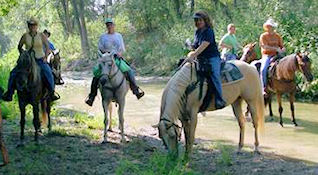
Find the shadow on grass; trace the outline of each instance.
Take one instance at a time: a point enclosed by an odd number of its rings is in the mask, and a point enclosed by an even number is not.
[[[190,163],[186,164],[180,160],[171,161],[167,156],[167,152],[164,148],[160,139],[152,134],[158,130],[151,128],[146,128],[145,130],[133,131],[127,129],[126,134],[130,141],[123,144],[119,142],[120,138],[120,134],[116,132],[109,133],[110,142],[106,144],[101,144],[102,130],[90,129],[82,123],[75,123],[68,125],[72,121],[67,121],[58,126],[53,126],[53,131],[41,138],[41,144],[37,145],[31,141],[27,142],[24,148],[15,148],[18,140],[17,133],[11,132],[14,130],[9,123],[5,127],[6,133],[5,138],[9,151],[11,163],[7,166],[0,169],[0,174],[108,174],[172,174],[170,175],[181,174],[307,174],[313,171],[313,168],[308,166],[303,163],[287,157],[286,158],[272,154],[265,154],[261,156],[254,155],[251,148],[246,147],[242,153],[238,155],[236,152],[237,145],[227,140],[213,140],[196,139],[196,142]],[[26,135],[29,141],[33,136],[30,131]],[[89,136],[89,133],[97,134],[97,138]],[[86,132],[79,132],[82,128]],[[175,166],[167,166],[172,164]]]

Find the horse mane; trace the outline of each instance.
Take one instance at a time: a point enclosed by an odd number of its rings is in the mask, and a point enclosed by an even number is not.
[[[186,99],[186,94],[185,92],[187,88],[193,81],[191,78],[190,74],[192,73],[192,68],[191,64],[186,64],[177,72],[174,75],[169,81],[165,89],[164,90],[162,97],[161,105],[160,118],[168,117],[171,121],[175,121],[182,115],[186,115],[184,114],[185,110]]]
[[[297,67],[295,63],[295,54],[290,54],[292,55],[289,55],[280,60],[278,66],[277,64],[276,73],[278,79],[293,80],[295,76],[295,72],[297,69]]]
[[[17,67],[18,71],[30,68],[31,79],[32,83],[36,83],[40,79],[39,68],[36,62],[34,55],[34,53],[30,53],[27,51],[25,51],[21,53],[17,62]]]

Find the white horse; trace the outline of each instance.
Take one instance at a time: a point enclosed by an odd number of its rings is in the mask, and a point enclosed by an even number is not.
[[[98,61],[102,71],[102,75],[99,81],[100,85],[100,90],[102,98],[102,103],[104,111],[104,126],[105,124],[104,133],[104,139],[103,143],[107,143],[107,133],[108,129],[107,128],[109,120],[108,112],[110,104],[113,101],[117,103],[118,105],[119,127],[121,134],[121,142],[125,142],[124,129],[124,116],[123,116],[125,104],[125,98],[128,91],[129,86],[123,73],[119,69],[115,63],[114,52],[107,52],[102,54]]]

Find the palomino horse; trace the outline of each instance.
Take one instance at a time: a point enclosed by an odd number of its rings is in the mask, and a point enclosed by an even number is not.
[[[0,148],[3,160],[3,164],[1,165],[0,166],[3,166],[9,163],[9,158],[7,150],[5,146],[4,140],[3,137],[2,122],[2,118],[1,107],[0,109]],[[0,87],[0,99],[1,99],[3,91],[2,87],[1,89]]]
[[[268,81],[267,86],[265,89],[268,95],[265,99],[265,101],[269,106],[269,111],[271,118],[273,115],[272,108],[271,104],[272,94],[276,93],[278,105],[279,105],[280,124],[283,128],[283,123],[282,114],[283,110],[282,105],[282,94],[287,93],[289,94],[290,107],[291,111],[292,122],[293,122],[295,126],[298,126],[297,122],[296,122],[294,109],[295,95],[297,87],[295,80],[296,75],[294,74],[298,71],[302,73],[308,82],[313,81],[313,76],[311,72],[311,62],[309,58],[307,53],[298,53],[296,54],[292,54],[285,57],[277,62],[276,66],[270,74],[272,74]],[[252,64],[256,65],[261,63],[258,61],[252,62]]]
[[[124,75],[119,69],[115,63],[114,58],[115,54],[111,52],[105,52],[101,57],[98,61],[99,61],[99,65],[102,71],[102,75],[100,79],[100,90],[102,98],[102,103],[104,111],[104,139],[103,143],[107,143],[107,131],[108,131],[107,127],[109,122],[108,115],[109,106],[112,101],[116,102],[118,105],[119,127],[121,134],[121,141],[123,142],[125,141],[124,130],[124,116],[123,116],[125,104],[125,98],[129,87],[127,83]]]
[[[196,87],[190,94],[185,92],[187,88],[198,81],[196,77],[197,77],[196,69],[190,63],[186,63],[169,81],[163,92],[161,106],[160,120],[158,125],[159,131],[159,136],[168,149],[170,153],[175,156],[178,155],[178,142],[180,139],[181,133],[180,129],[184,129],[186,144],[186,159],[191,152],[194,141],[197,122],[197,114],[203,102],[203,98],[199,99],[200,88]],[[234,61],[233,63],[238,67],[244,77],[242,80],[235,82],[223,84],[223,96],[228,105],[232,105],[234,113],[238,121],[240,128],[240,136],[238,150],[239,151],[243,148],[244,142],[245,121],[241,106],[242,100],[246,101],[249,105],[251,110],[254,128],[255,128],[255,152],[259,153],[258,147],[259,143],[258,135],[260,130],[262,131],[264,127],[264,102],[261,88],[261,84],[258,73],[254,67],[241,61]],[[207,110],[208,111],[215,110],[214,96]],[[206,82],[203,86],[202,98],[205,96],[207,90],[207,86]],[[182,122],[182,128],[178,124],[178,119]]]
[[[40,67],[37,64],[35,60],[28,51],[23,51],[20,55],[17,64],[17,74],[15,82],[16,90],[17,88],[19,106],[21,114],[21,118],[20,125],[21,129],[20,142],[19,146],[23,146],[25,121],[26,107],[29,104],[31,104],[33,108],[33,124],[35,128],[35,140],[37,143],[40,131],[39,108],[39,104],[41,103],[43,119],[44,118],[48,117],[48,127],[51,131],[50,112],[50,105],[51,101],[49,99],[48,95],[48,91],[41,77]]]

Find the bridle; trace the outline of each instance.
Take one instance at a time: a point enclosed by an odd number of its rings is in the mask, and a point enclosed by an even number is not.
[[[111,67],[108,73],[102,73],[101,76],[105,76],[109,79],[107,80],[110,81],[118,74],[120,70],[119,67],[120,65],[117,67],[115,64],[115,60],[113,58],[110,60],[102,60],[103,64],[104,62],[104,67],[106,62],[107,63],[111,62]],[[103,88],[110,90],[114,94],[116,93],[117,89],[119,89],[120,86],[124,83],[125,79],[124,75],[121,81],[118,86],[113,87],[105,86],[103,84]],[[116,72],[112,74],[113,68],[116,66],[117,68]]]
[[[172,127],[173,127],[175,132],[177,136],[176,138],[177,140],[175,141],[179,142],[181,139],[181,137],[182,127],[181,127],[177,124],[166,118],[160,118],[160,122],[163,121],[168,122],[168,127],[167,125],[166,130],[168,130]],[[164,142],[166,145],[165,141]]]

